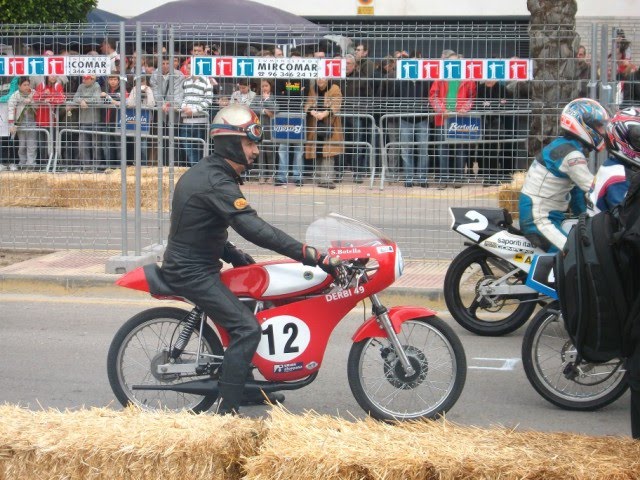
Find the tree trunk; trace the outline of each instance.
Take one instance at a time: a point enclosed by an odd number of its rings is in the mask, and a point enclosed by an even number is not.
[[[527,0],[527,6],[530,13],[530,56],[534,62],[534,78],[531,90],[531,97],[533,113],[529,145],[529,156],[534,157],[550,141],[559,134],[559,115],[565,104],[577,97],[579,84],[575,81],[577,63],[574,56],[581,39],[575,30],[576,0]]]

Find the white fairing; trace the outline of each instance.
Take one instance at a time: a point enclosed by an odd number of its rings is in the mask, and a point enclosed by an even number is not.
[[[504,259],[528,273],[534,256],[544,254],[544,251],[533,246],[524,236],[514,235],[506,231],[500,231],[478,244],[486,250]]]
[[[277,296],[306,291],[323,283],[327,277],[328,274],[318,267],[311,267],[303,265],[299,263],[286,263],[284,264],[275,264],[263,266],[269,275],[269,283],[267,288],[263,295],[266,297]]]

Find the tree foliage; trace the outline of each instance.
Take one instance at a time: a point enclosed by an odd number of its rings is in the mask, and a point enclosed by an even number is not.
[[[0,0],[0,23],[5,24],[75,23],[82,23],[86,22],[86,17],[89,11],[96,7],[98,0]]]

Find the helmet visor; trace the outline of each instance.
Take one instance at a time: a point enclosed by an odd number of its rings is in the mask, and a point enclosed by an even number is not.
[[[210,127],[211,130],[217,129],[228,130],[242,133],[246,135],[248,139],[257,143],[261,142],[263,138],[263,132],[261,124],[257,123],[254,123],[246,127],[242,127],[228,124],[212,124]]]

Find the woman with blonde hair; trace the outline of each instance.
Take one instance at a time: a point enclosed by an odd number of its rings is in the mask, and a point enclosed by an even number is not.
[[[341,119],[338,115],[340,112],[343,98],[339,85],[325,78],[320,78],[311,83],[309,93],[304,108],[307,113],[307,129],[305,151],[305,158],[316,162],[317,168],[316,175],[318,187],[335,189],[334,176],[334,159],[344,152],[344,134]]]

